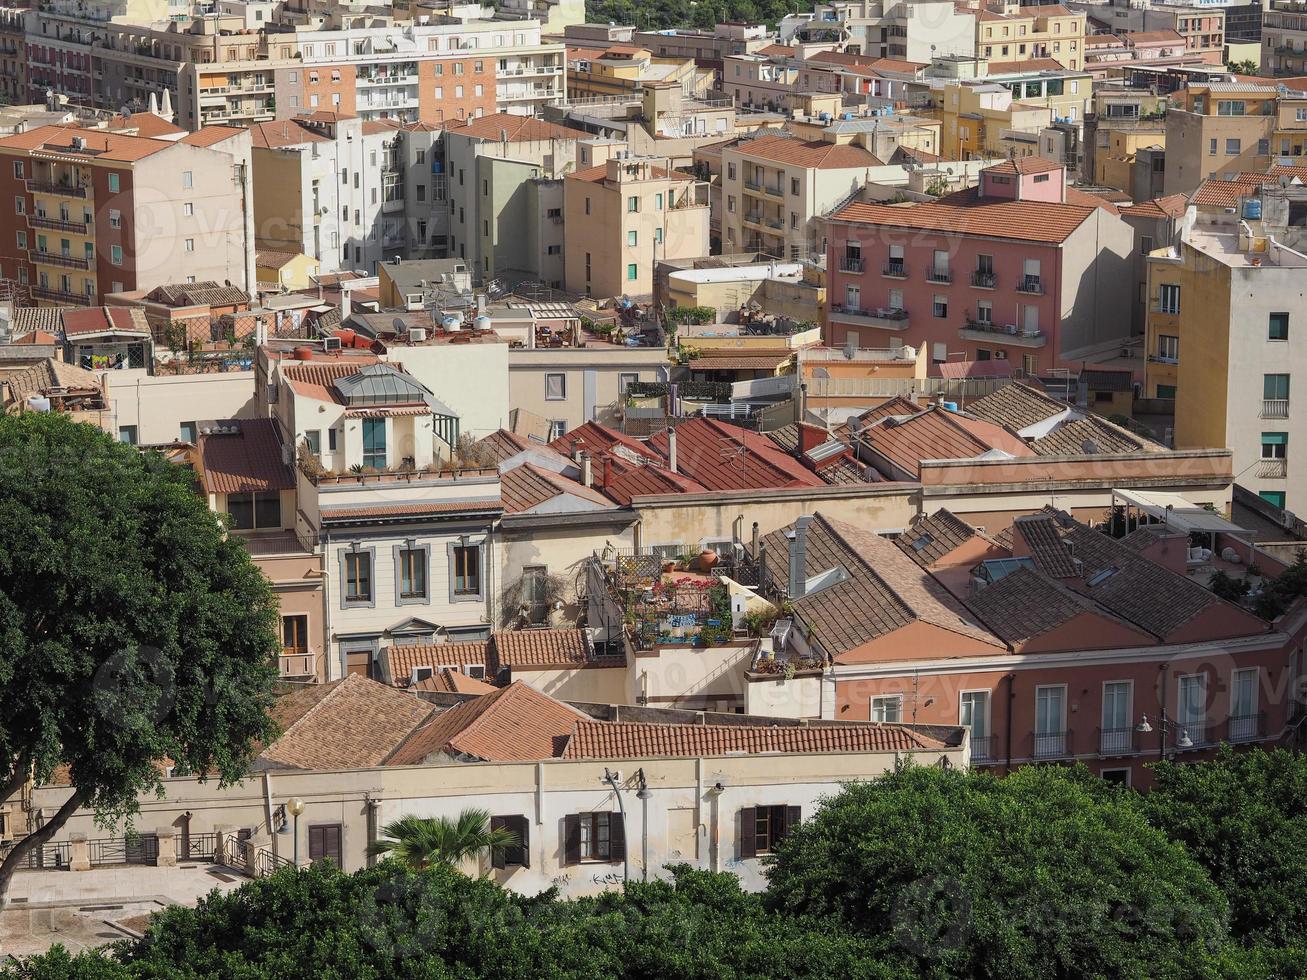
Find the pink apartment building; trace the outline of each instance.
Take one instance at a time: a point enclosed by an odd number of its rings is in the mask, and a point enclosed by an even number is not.
[[[1111,205],[1066,186],[1065,168],[1041,158],[1005,161],[981,172],[979,186],[915,205],[851,203],[828,218],[829,308],[826,341],[829,346],[871,348],[927,344],[933,361],[1006,359],[1031,376],[1052,367],[1075,366],[1090,352],[1107,349],[1130,335],[1132,230]]]

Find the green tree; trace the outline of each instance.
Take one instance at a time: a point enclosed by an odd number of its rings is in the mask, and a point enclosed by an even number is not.
[[[1255,76],[1259,75],[1260,69],[1256,61],[1249,59],[1228,62],[1226,66],[1229,71],[1236,74]]]
[[[1307,759],[1284,749],[1237,751],[1227,746],[1210,762],[1194,766],[1163,762],[1154,765],[1155,786],[1140,802],[1151,824],[1184,844],[1226,896],[1232,911],[1231,932],[1245,942],[1284,946],[1300,941],[1307,932]]]
[[[179,771],[214,775],[224,784],[243,776],[256,743],[275,734],[268,714],[276,681],[277,605],[269,586],[241,543],[230,538],[196,490],[192,473],[58,414],[29,414],[0,418],[0,800],[12,796],[30,776],[46,781],[58,766],[64,768],[72,791],[47,823],[20,839],[0,864],[0,904],[15,869],[32,848],[49,840],[79,807],[91,807],[106,824],[131,817],[140,793],[159,790],[166,759]]]
[[[1082,768],[1026,767],[1001,780],[985,774],[907,767],[867,783],[847,787],[783,842],[771,870],[768,902],[778,912],[816,917],[912,954],[922,972],[951,977],[1185,976],[1225,938],[1225,901],[1202,869],[1180,846],[1149,825],[1128,794],[1111,789]]]
[[[411,868],[420,869],[436,864],[456,866],[465,859],[477,856],[486,849],[517,846],[519,842],[515,834],[504,828],[489,828],[490,814],[485,809],[462,810],[456,818],[422,818],[410,815],[399,818],[383,828],[382,837],[368,845],[368,855],[394,857]]]

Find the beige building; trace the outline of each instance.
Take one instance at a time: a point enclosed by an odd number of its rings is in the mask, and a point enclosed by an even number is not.
[[[509,396],[512,407],[547,420],[551,432],[560,435],[589,421],[598,421],[608,425],[617,424],[625,396],[625,390],[631,383],[663,381],[668,378],[668,355],[663,347],[631,347],[590,339],[583,348],[510,349],[508,359]]]
[[[653,55],[648,49],[630,45],[613,45],[604,49],[570,48],[568,56],[568,95],[571,100],[637,95],[645,85],[652,83],[676,83],[687,98],[707,96],[715,75],[711,70],[700,68],[694,60]]]
[[[709,252],[709,206],[707,185],[669,168],[669,160],[622,156],[569,176],[564,182],[565,283],[569,291],[599,297],[652,295],[654,263],[661,259],[698,256]]]
[[[1084,40],[1086,32],[1086,15],[1058,4],[1023,6],[1013,0],[981,3],[976,15],[976,54],[993,62],[1017,62],[1035,59],[1052,59],[1068,69],[1076,70],[1084,68]]]
[[[983,79],[974,81],[948,81],[933,87],[932,96],[933,111],[942,121],[939,155],[950,160],[990,159],[1017,156],[1037,155],[1038,134],[1053,123],[1055,114],[1046,97],[1039,101],[1025,101],[1013,94],[1013,84]],[[1087,77],[1083,82],[1077,79],[1065,83],[1064,91],[1081,101],[1088,98],[1090,83]]]

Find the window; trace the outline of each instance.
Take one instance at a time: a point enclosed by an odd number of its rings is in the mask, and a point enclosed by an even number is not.
[[[118,441],[124,443],[131,445],[136,445],[138,440],[138,430],[137,426],[131,425],[126,426],[120,426],[118,432]]]
[[[339,867],[342,863],[342,829],[340,824],[309,826],[308,831],[308,840],[309,858],[311,862],[326,861],[331,861]]]
[[[664,196],[662,192],[654,194],[654,206],[655,210],[662,210],[664,205]]]
[[[22,196],[15,196],[15,213],[22,216],[25,212],[25,198]]]
[[[638,232],[635,230],[629,230],[627,233],[627,247],[636,247],[638,244]]]
[[[635,263],[630,263],[627,267],[627,281],[636,281],[638,278],[638,265]]]
[[[115,173],[109,173],[107,179],[108,188],[111,193],[118,193],[120,190],[120,175]]]
[[[1180,286],[1176,284],[1162,284],[1159,288],[1159,312],[1170,314],[1178,314],[1180,310]]]
[[[303,653],[308,651],[308,615],[288,615],[282,617],[282,647],[284,653]]]
[[[801,822],[801,807],[784,805],[746,807],[740,810],[740,857],[747,858],[772,853],[789,832]]]
[[[190,217],[194,215],[194,207],[193,203],[187,202],[183,204],[183,216]]]
[[[182,171],[182,189],[192,189],[193,185],[193,171]]]
[[[1265,460],[1283,460],[1287,458],[1287,433],[1281,432],[1262,432],[1261,437],[1261,458]]]
[[[619,373],[618,380],[619,395],[625,396],[627,389],[633,384],[637,383],[639,379],[637,373]]]
[[[281,500],[278,491],[267,492],[232,494],[227,495],[227,512],[231,520],[231,528],[241,530],[281,528]]]
[[[1288,401],[1290,388],[1290,374],[1265,374],[1264,379],[1264,400],[1271,401]]]
[[[1263,156],[1268,156],[1270,153],[1270,143],[1268,139],[1259,139],[1257,145],[1257,154]]]
[[[973,759],[984,759],[992,757],[992,748],[989,733],[989,692],[985,691],[962,692],[960,704],[960,724],[970,727],[971,741],[971,750]]]
[[[507,831],[513,835],[517,843],[511,846],[492,849],[491,864],[494,869],[505,869],[509,867],[530,868],[529,821],[524,815],[502,815],[490,817],[490,829],[493,831],[502,829]]]
[[[111,263],[119,266],[123,264],[123,251],[121,245],[111,245]]]
[[[1268,339],[1274,341],[1284,341],[1288,339],[1289,316],[1287,312],[1269,313],[1269,322]]]
[[[179,441],[194,444],[197,436],[197,423],[193,421],[189,421],[180,423],[179,430]]]
[[[587,216],[591,214],[591,198],[587,196],[584,203],[584,212]]]
[[[184,239],[184,250],[189,253],[195,251],[195,244],[194,239],[190,238]]]
[[[1241,116],[1245,114],[1246,103],[1241,100],[1218,100],[1218,115],[1231,116]]]
[[[16,244],[19,251],[27,251],[28,245],[27,232],[21,230],[16,232]]]
[[[373,600],[372,573],[372,550],[358,550],[344,553],[342,557],[344,569],[343,576],[343,596],[345,603],[370,604]]]
[[[1154,239],[1149,236],[1141,236],[1140,243],[1140,254],[1145,255],[1149,254],[1155,248]]]
[[[590,862],[609,863],[623,861],[626,851],[623,815],[619,813],[600,812],[567,815],[564,819],[564,864],[571,865]]]
[[[639,196],[629,196],[627,203],[627,211],[630,213],[634,213],[639,212]]]
[[[1158,335],[1158,360],[1167,363],[1178,363],[1178,336],[1168,335]]]
[[[896,723],[902,721],[902,695],[883,695],[870,698],[870,720],[877,722],[892,722]]]
[[[941,294],[936,294],[933,299],[933,317],[943,319],[948,317],[948,299],[947,295]]]
[[[471,544],[451,545],[453,566],[451,576],[452,593],[456,596],[480,596],[480,546]]]
[[[365,468],[382,469],[387,465],[386,422],[384,418],[375,419],[366,417],[362,422],[363,455],[362,464]]]
[[[947,361],[948,355],[947,342],[932,342],[932,363],[943,363]]]
[[[21,180],[25,178],[25,161],[14,161],[13,166],[13,172],[15,179]]]
[[[1238,155],[1241,151],[1241,140],[1237,138],[1227,138],[1225,142],[1225,151],[1226,155]]]
[[[566,400],[566,376],[562,373],[546,373],[545,378],[545,400]]]
[[[1245,741],[1257,738],[1260,734],[1258,722],[1258,695],[1259,667],[1236,669],[1232,675],[1228,741],[1233,742]]]
[[[800,195],[800,183],[799,179],[795,177],[791,177],[790,188],[791,195],[796,196]]]
[[[321,430],[306,430],[304,434],[304,442],[309,451],[315,454],[321,453]]]
[[[1177,724],[1180,730],[1174,737],[1179,738],[1182,731],[1195,745],[1204,743],[1206,739],[1206,715],[1207,693],[1206,675],[1201,674],[1181,675],[1178,679]]]
[[[1155,390],[1155,397],[1159,399],[1167,399],[1174,400],[1176,396],[1176,385],[1158,384]]]
[[[1103,689],[1102,716],[1100,736],[1100,754],[1123,754],[1133,750],[1133,725],[1131,719],[1132,684],[1128,681],[1104,682]]]
[[[337,452],[337,429],[332,428],[328,430],[328,452]]]
[[[406,600],[426,600],[428,596],[428,548],[417,546],[411,541],[403,545],[395,546],[397,590],[396,597],[397,604],[401,604]]]
[[[1259,496],[1268,503],[1277,508],[1284,509],[1286,502],[1286,491],[1260,491]]]
[[[1209,139],[1208,154],[1214,157],[1217,153],[1218,140],[1214,138]]]
[[[1036,711],[1033,753],[1035,758],[1059,757],[1066,753],[1065,697],[1067,689],[1063,686],[1062,685],[1036,687]]]

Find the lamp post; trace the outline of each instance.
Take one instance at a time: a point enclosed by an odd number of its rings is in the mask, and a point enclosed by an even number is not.
[[[300,845],[299,818],[305,808],[302,799],[297,797],[289,800],[286,805],[288,812],[294,817],[293,836],[293,862],[295,867],[299,868],[299,849]]]
[[[1187,749],[1192,748],[1194,744],[1186,729],[1169,718],[1163,708],[1159,723],[1162,745],[1162,758],[1169,758],[1167,750],[1167,739],[1172,731],[1178,731],[1179,735],[1169,755],[1174,755],[1174,749]],[[1136,727],[1136,732],[1143,734],[1149,734],[1154,730],[1146,715],[1141,715],[1141,720]]]

